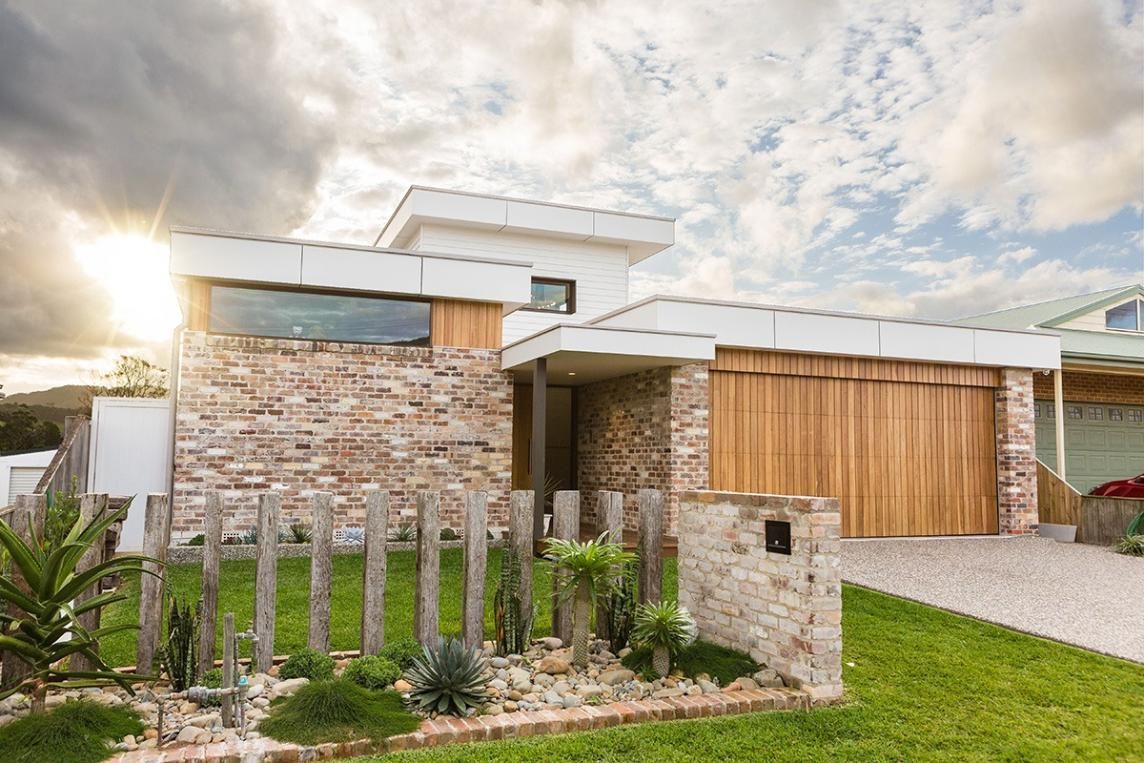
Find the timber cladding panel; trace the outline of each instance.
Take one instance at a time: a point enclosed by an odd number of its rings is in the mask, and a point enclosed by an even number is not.
[[[500,349],[502,342],[502,307],[500,303],[439,299],[433,299],[430,316],[430,340],[432,345],[471,348]]]
[[[841,499],[843,536],[850,537],[997,533],[998,529],[995,400],[998,369],[720,349],[711,367],[710,478],[712,490],[836,497]]]

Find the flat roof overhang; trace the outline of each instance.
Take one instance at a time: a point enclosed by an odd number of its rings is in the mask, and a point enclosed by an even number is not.
[[[571,324],[558,324],[504,347],[501,354],[503,370],[512,371],[517,382],[531,383],[535,361],[541,358],[547,359],[547,384],[558,386],[579,386],[655,368],[711,361],[715,356],[715,335],[684,332]]]

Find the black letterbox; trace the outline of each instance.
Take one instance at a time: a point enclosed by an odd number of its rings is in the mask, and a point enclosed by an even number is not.
[[[790,523],[785,521],[765,520],[765,543],[767,552],[791,555],[791,534]]]

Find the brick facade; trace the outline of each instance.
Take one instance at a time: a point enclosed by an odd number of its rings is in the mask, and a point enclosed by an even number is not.
[[[681,493],[678,547],[679,602],[695,616],[702,639],[748,652],[752,657],[783,675],[789,685],[804,690],[817,702],[836,700],[842,695],[841,562],[841,509],[837,498],[812,498],[704,491]],[[790,522],[791,555],[766,551],[765,521]]]
[[[577,408],[578,487],[583,495],[594,496],[598,490],[614,490],[625,494],[624,527],[636,530],[638,517],[636,497],[640,489],[658,489],[666,493],[665,532],[674,536],[677,526],[679,491],[706,487],[708,476],[708,370],[705,363],[685,366],[653,369],[580,387]],[[595,507],[591,499],[582,505],[582,521],[594,522]]]
[[[1033,408],[1034,390],[1033,372],[1028,369],[1006,368],[1001,370],[1001,385],[995,393],[995,423],[997,442],[997,466],[999,533],[1004,534],[1036,534],[1038,522],[1035,447],[1035,425]]]
[[[173,532],[176,539],[201,532],[205,489],[228,491],[224,530],[244,530],[254,525],[257,492],[275,489],[283,494],[283,523],[310,519],[309,491],[324,490],[335,492],[335,528],[364,522],[366,490],[391,490],[391,524],[413,521],[416,490],[440,490],[442,527],[463,528],[463,492],[467,489],[489,490],[489,526],[506,527],[511,467],[512,389],[511,376],[501,371],[499,350],[442,347],[422,348],[224,336],[188,331],[183,334],[178,395]]]
[[[1087,402],[1113,404],[1144,405],[1144,375],[1104,374],[1064,370],[1062,380],[1063,396],[1065,401],[1074,402]],[[1034,395],[1036,399],[1053,401],[1055,397],[1053,376],[1036,373],[1033,378],[1034,386]]]

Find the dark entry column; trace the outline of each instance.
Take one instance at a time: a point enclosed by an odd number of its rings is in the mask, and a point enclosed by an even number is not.
[[[531,457],[534,497],[534,522],[533,527],[534,545],[538,544],[543,535],[544,527],[546,467],[545,458],[546,451],[547,371],[547,359],[542,357],[536,360],[533,379]]]

